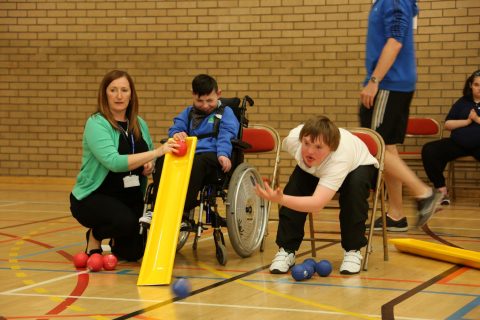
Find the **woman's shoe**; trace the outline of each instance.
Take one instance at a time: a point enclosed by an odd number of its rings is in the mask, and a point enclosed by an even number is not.
[[[86,239],[87,245],[85,250],[85,254],[86,252],[88,256],[90,256],[96,253],[101,254],[103,253],[103,250],[101,248],[95,249],[91,249],[91,250],[87,252],[89,241],[91,230],[92,229],[88,229],[86,233]]]

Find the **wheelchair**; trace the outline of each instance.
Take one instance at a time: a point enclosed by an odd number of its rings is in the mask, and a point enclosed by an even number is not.
[[[263,244],[268,221],[268,215],[269,205],[267,201],[256,195],[254,188],[256,183],[262,184],[262,178],[256,169],[244,160],[244,152],[252,146],[248,143],[242,140],[243,129],[248,127],[248,120],[246,116],[246,108],[254,105],[254,101],[247,95],[241,100],[237,98],[220,98],[223,105],[231,107],[239,121],[240,126],[237,138],[232,140],[233,147],[231,160],[232,164],[231,170],[224,174],[220,169],[215,177],[209,177],[198,196],[198,206],[188,212],[183,213],[176,251],[180,251],[189,239],[190,233],[194,235],[192,248],[196,251],[200,237],[205,230],[213,227],[213,235],[216,251],[216,259],[222,265],[226,265],[228,259],[225,241],[222,228],[226,227],[231,244],[235,252],[241,257],[250,257]],[[154,182],[148,185],[144,201],[144,216],[152,212],[155,205],[161,205],[161,203],[155,204],[154,193]],[[219,212],[217,199],[221,199],[226,208],[224,217]],[[144,224],[141,229],[148,227]]]

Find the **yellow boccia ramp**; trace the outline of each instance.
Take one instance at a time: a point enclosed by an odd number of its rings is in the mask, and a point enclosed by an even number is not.
[[[480,253],[475,251],[458,248],[446,245],[408,238],[400,238],[398,239],[391,239],[389,240],[399,251],[444,261],[467,266],[474,268],[480,269]]]
[[[148,235],[145,251],[140,270],[137,285],[157,285],[170,284],[172,275],[173,268],[184,205],[190,177],[197,141],[197,137],[189,137],[186,139],[187,145],[187,153],[182,156],[177,156],[168,152],[165,157],[151,224]]]

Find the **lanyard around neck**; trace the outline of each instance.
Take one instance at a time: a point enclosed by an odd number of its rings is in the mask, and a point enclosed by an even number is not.
[[[135,152],[135,147],[134,136],[133,131],[129,136],[128,132],[129,126],[129,122],[127,119],[127,127],[126,131],[121,125],[119,125],[121,129],[122,133],[122,135],[127,141],[128,143],[128,137],[130,136],[131,147],[132,149],[132,154],[136,153]]]

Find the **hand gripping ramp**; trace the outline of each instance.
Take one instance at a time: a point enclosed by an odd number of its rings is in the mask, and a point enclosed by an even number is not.
[[[389,241],[394,244],[399,251],[410,253],[435,259],[480,269],[480,252],[472,251],[451,246],[413,239],[406,238],[404,239],[390,239]]]
[[[164,162],[153,214],[152,222],[148,234],[147,242],[137,283],[137,285],[157,285],[170,284],[171,279],[180,227],[189,180],[197,143],[197,137],[189,137],[186,139],[187,145],[187,153],[181,157],[170,153],[166,153]]]

